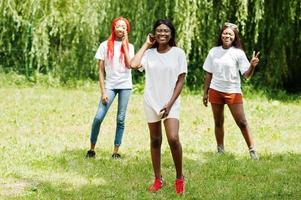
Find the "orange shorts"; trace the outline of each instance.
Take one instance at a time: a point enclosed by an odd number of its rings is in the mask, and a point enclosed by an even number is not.
[[[243,103],[242,95],[239,93],[226,93],[214,90],[215,89],[210,88],[209,91],[209,102],[215,104],[239,104]]]

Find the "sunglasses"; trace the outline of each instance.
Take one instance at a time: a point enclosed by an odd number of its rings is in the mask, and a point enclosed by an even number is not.
[[[128,28],[124,25],[120,25],[118,24],[116,25],[115,26],[115,30],[125,30]]]
[[[228,22],[224,23],[224,25],[225,27],[229,27],[235,29],[239,28],[238,27],[237,25],[229,22]]]

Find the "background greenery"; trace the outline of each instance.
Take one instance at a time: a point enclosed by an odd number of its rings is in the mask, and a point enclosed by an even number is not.
[[[182,93],[181,121],[180,134],[184,155],[184,172],[187,181],[185,199],[301,199],[301,176],[299,172],[301,165],[300,131],[301,101],[299,93],[287,95],[285,91],[301,91],[300,67],[301,41],[300,29],[301,7],[299,0],[226,0],[222,1],[210,0],[163,0],[151,1],[133,0],[129,1],[105,0],[1,0],[0,5],[0,146],[0,199],[176,199],[173,185],[175,171],[166,138],[164,137],[162,149],[162,172],[166,181],[165,187],[155,195],[146,192],[153,179],[149,149],[149,138],[142,107],[142,96],[143,84],[135,84],[128,111],[125,134],[121,150],[122,160],[114,160],[110,159],[113,143],[116,106],[116,100],[104,122],[97,146],[97,159],[84,159],[85,154],[89,146],[89,136],[91,124],[99,98],[97,79],[97,68],[94,55],[99,43],[108,37],[111,21],[119,15],[130,19],[132,27],[130,39],[137,50],[144,41],[155,20],[159,18],[171,18],[177,29],[178,45],[185,49],[189,62],[189,75],[187,79],[187,86]],[[250,160],[246,145],[227,108],[225,112],[225,131],[226,155],[220,157],[215,154],[216,149],[213,128],[213,119],[211,110],[202,106],[199,92],[193,93],[201,88],[203,77],[202,65],[209,50],[215,43],[218,30],[225,21],[230,21],[238,24],[246,52],[250,59],[253,49],[261,51],[261,61],[254,77],[243,85],[246,114],[252,130],[260,157],[258,163]],[[134,83],[141,83],[144,77],[137,72],[133,72]],[[254,93],[254,87],[265,88]],[[272,88],[276,88],[277,92],[268,92]]]
[[[301,6],[300,0],[225,0],[221,1],[209,0],[133,0],[129,1],[113,0],[23,0],[2,0],[0,4],[0,70],[6,72],[13,71],[24,75],[30,80],[35,82],[40,73],[48,75],[48,79],[57,78],[64,84],[72,79],[97,79],[97,67],[93,56],[100,42],[106,39],[109,35],[111,21],[118,16],[123,16],[129,18],[132,28],[130,39],[137,51],[144,41],[147,33],[151,31],[152,25],[157,18],[170,18],[176,25],[178,45],[185,49],[189,62],[189,73],[187,84],[192,89],[199,89],[202,84],[203,76],[202,65],[209,50],[215,43],[219,29],[226,20],[238,24],[240,33],[242,37],[246,54],[250,58],[253,50],[259,50],[261,54],[261,60],[255,76],[249,83],[254,86],[284,89],[290,91],[301,91],[301,66],[301,36],[300,32]],[[134,80],[140,82],[140,76],[134,71]]]

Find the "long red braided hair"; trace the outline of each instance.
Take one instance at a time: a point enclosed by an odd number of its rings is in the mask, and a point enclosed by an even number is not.
[[[115,32],[115,26],[117,22],[117,21],[122,20],[126,23],[127,29],[127,33],[131,32],[130,31],[130,26],[129,22],[126,18],[120,17],[118,17],[114,19],[111,25],[111,33],[108,39],[107,46],[107,57],[110,62],[111,62],[114,56],[114,50]],[[124,48],[125,47],[121,46],[120,53],[119,61],[120,63],[124,63]],[[128,39],[126,42],[126,48],[129,49]]]

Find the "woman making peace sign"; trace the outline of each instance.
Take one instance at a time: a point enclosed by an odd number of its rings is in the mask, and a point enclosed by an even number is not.
[[[205,78],[204,89],[203,103],[207,108],[208,101],[208,97],[211,104],[215,125],[215,134],[217,145],[217,149],[218,153],[223,154],[224,152],[224,105],[227,104],[234,119],[241,131],[248,146],[251,159],[256,160],[258,159],[255,149],[253,140],[244,112],[241,86],[240,73],[247,78],[251,77],[259,61],[258,57],[259,51],[255,56],[255,52],[253,52],[253,56],[250,62],[248,60],[242,48],[236,25],[231,23],[225,23],[219,35],[217,45],[210,50],[204,63],[203,68],[206,72]]]

